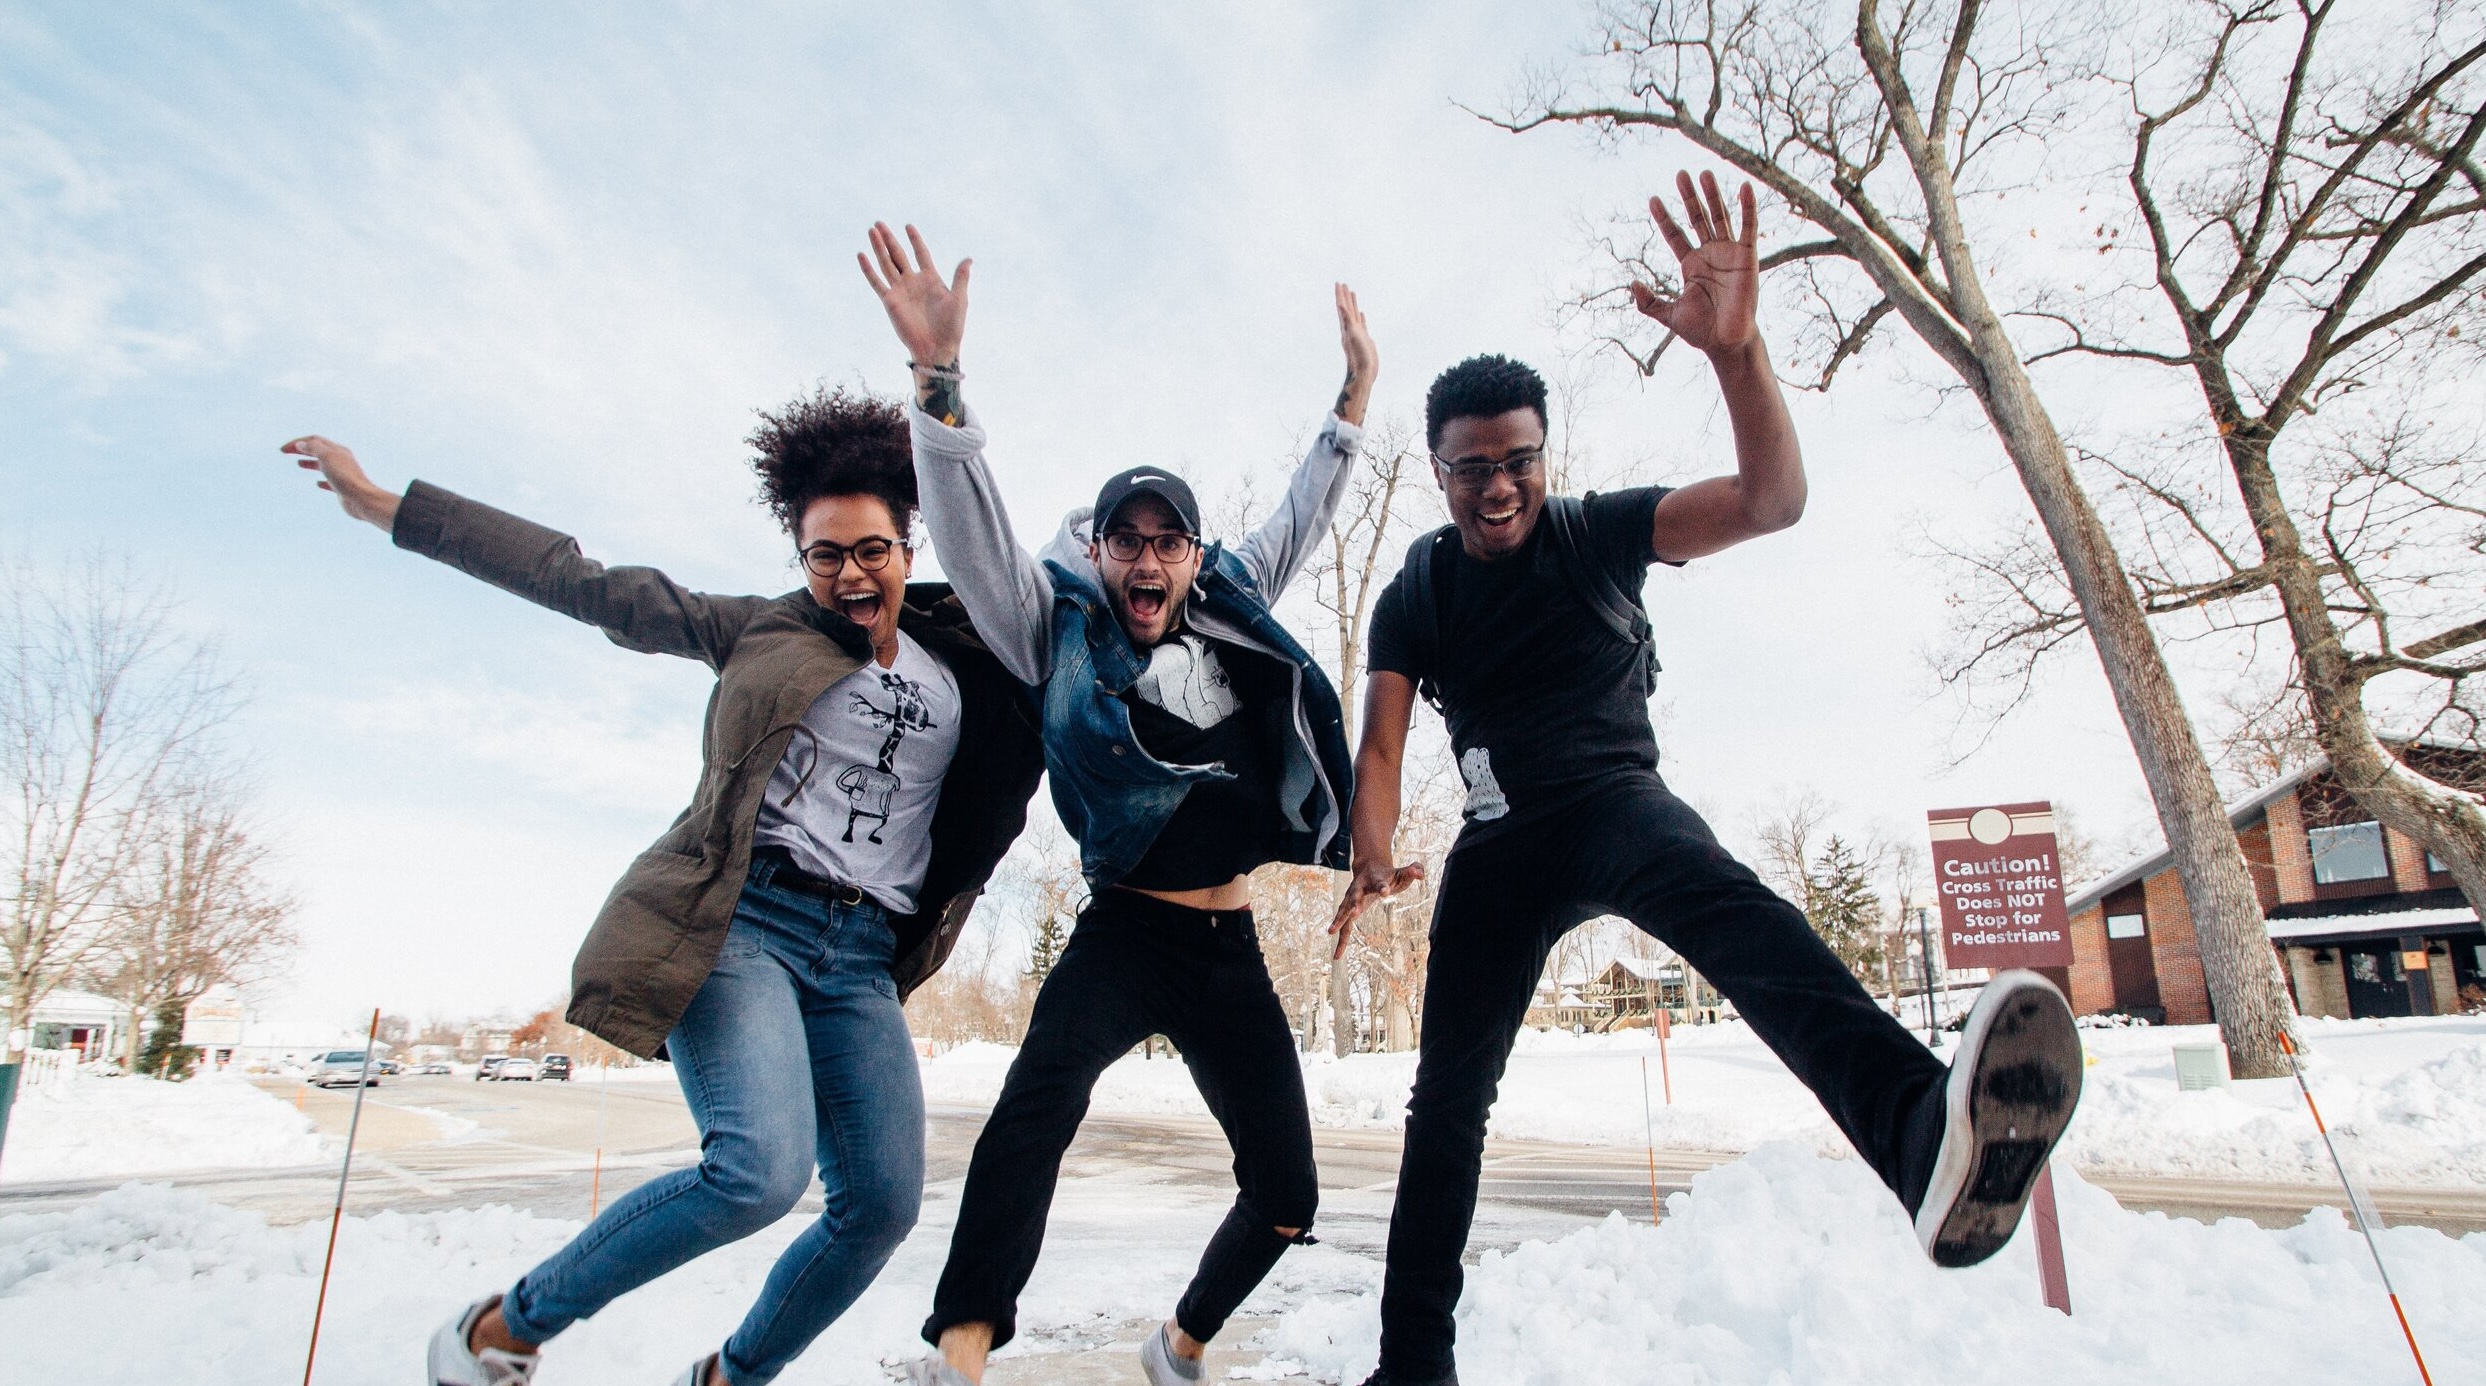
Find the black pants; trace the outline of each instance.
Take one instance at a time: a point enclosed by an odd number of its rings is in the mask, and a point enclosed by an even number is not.
[[[1276,1228],[1308,1229],[1319,1199],[1307,1108],[1293,1033],[1267,973],[1249,911],[1205,912],[1110,888],[1082,913],[1067,947],[1039,993],[1026,1037],[973,1153],[950,1252],[923,1335],[931,1343],[953,1324],[988,1322],[997,1348],[1014,1337],[1016,1302],[1036,1263],[1063,1153],[1074,1137],[1101,1071],[1152,1033],[1171,1038],[1234,1151],[1238,1198],[1210,1243],[1174,1317],[1188,1335],[1207,1342],[1292,1241]]]
[[[1668,944],[1723,994],[1824,1106],[1859,1152],[1910,1207],[1923,1195],[1941,1133],[1944,1066],[1896,1021],[1880,1010],[1802,916],[1720,846],[1704,822],[1651,772],[1625,777],[1574,808],[1501,837],[1453,849],[1445,868],[1433,921],[1419,1065],[1409,1103],[1401,1170],[1389,1236],[1382,1310],[1381,1364],[1394,1380],[1431,1381],[1453,1370],[1454,1312],[1464,1282],[1461,1259],[1473,1217],[1486,1124],[1514,1040],[1552,945],[1577,923],[1602,914],[1619,915]]]

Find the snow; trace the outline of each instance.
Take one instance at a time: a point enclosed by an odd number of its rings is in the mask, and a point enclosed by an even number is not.
[[[335,1156],[334,1147],[316,1134],[310,1120],[288,1103],[262,1092],[237,1075],[207,1075],[180,1084],[139,1077],[79,1077],[20,1089],[10,1114],[5,1148],[0,1148],[0,1183],[146,1176],[209,1168],[277,1168],[326,1162]]]
[[[1696,1177],[1654,1230],[1619,1219],[1482,1258],[1460,1307],[1461,1375],[1472,1386],[1549,1386],[1570,1381],[2004,1383],[2105,1380],[2362,1385],[2414,1377],[2362,1240],[2329,1209],[2284,1232],[2126,1212],[2075,1176],[2058,1177],[2074,1316],[2041,1307],[2026,1235],[1983,1268],[1938,1272],[1917,1251],[1905,1218],[1862,1165],[1780,1142]],[[158,1382],[273,1383],[297,1378],[327,1231],[324,1218],[288,1228],[165,1186],[131,1185],[66,1211],[0,1216],[0,1327],[16,1378],[127,1386]],[[327,1386],[407,1380],[430,1330],[472,1297],[504,1286],[575,1233],[578,1224],[495,1208],[348,1217],[339,1240],[316,1378]],[[1024,1301],[1017,1357],[1102,1343],[1164,1314],[1221,1210],[1216,1202],[1133,1177],[1074,1183],[1055,1206],[1045,1258]],[[563,1336],[546,1355],[539,1386],[667,1379],[731,1331],[773,1259],[806,1222],[800,1215],[661,1278]],[[1377,1356],[1378,1261],[1325,1244],[1291,1251],[1243,1314],[1275,1320],[1260,1342],[1271,1356],[1238,1379],[1358,1382]],[[953,1185],[931,1198],[924,1223],[854,1309],[780,1379],[790,1386],[866,1386],[922,1350],[915,1335],[948,1241]],[[2381,1242],[2436,1381],[2486,1379],[2486,1335],[2476,1331],[2473,1306],[2486,1302],[2486,1233],[2456,1240],[2425,1228],[2391,1228]]]
[[[1743,1024],[1677,1028],[1661,1061],[1652,1036],[1523,1031],[1488,1127],[1494,1137],[1739,1153],[1773,1141],[1792,1141],[1829,1156],[1847,1147],[1814,1098]],[[2060,1157],[2089,1174],[2242,1180],[2330,1185],[2335,1177],[2292,1079],[2241,1081],[2224,1090],[2179,1091],[2171,1051],[2178,1044],[2216,1043],[2214,1026],[2083,1029],[2090,1060],[2085,1095]],[[2306,1022],[2307,1074],[2325,1114],[2367,1181],[2383,1185],[2486,1186],[2486,1017]],[[1304,1080],[1317,1125],[1398,1128],[1416,1065],[1414,1054],[1303,1055]],[[1106,1070],[1090,1110],[1110,1114],[1207,1114],[1185,1067],[1177,1060],[1129,1057]],[[976,1043],[923,1062],[927,1097],[934,1102],[989,1105],[1016,1050]]]
[[[2353,1383],[2414,1378],[2413,1368],[2363,1241],[2333,1210],[2319,1209],[2293,1230],[2267,1232],[2239,1219],[2214,1224],[2127,1212],[2074,1175],[2057,1176],[2073,1316],[2063,1317],[2039,1303],[2031,1238],[2025,1233],[1987,1265],[1958,1273],[1935,1270],[1916,1247],[1904,1215],[1862,1165],[1781,1143],[1694,1177],[1691,1193],[1671,1196],[1666,1220],[1653,1229],[1610,1217],[1604,1225],[1486,1257],[1469,1275],[1459,1314],[1460,1376],[1472,1386],[1548,1386],[1571,1381],[2008,1383],[2102,1381]],[[2382,1247],[2436,1381],[2477,1380],[2486,1370],[2486,1337],[2475,1328],[2474,1306],[2486,1302],[2486,1233],[2455,1240],[2426,1228],[2389,1229]],[[1378,1359],[1377,1291],[1314,1298],[1283,1316],[1270,1335],[1271,1359],[1254,1375],[1274,1379],[1291,1368],[1322,1381],[1359,1381]]]

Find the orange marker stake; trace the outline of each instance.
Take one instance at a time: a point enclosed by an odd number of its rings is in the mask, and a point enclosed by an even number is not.
[[[1664,1086],[1666,1104],[1672,1106],[1670,1066],[1667,1055],[1667,1042],[1670,1031],[1669,1013],[1661,1009],[1655,1013],[1655,1027],[1661,1064],[1661,1076]]]
[[[372,1015],[352,1113],[326,1252],[305,1365],[304,1386],[310,1386],[321,1324],[350,1172],[352,1156],[364,1095],[368,1087],[380,1012],[376,1008]]]
[[[1647,1133],[1647,1147],[1653,1224],[1661,1220],[1660,1201],[1654,1154],[1653,1113],[1649,1103],[1646,1056],[1641,1059],[1644,1106],[1644,1122]]]
[[[2368,1201],[2352,1179],[2339,1150],[2319,1112],[2298,1060],[2298,1051],[2284,1028],[2279,1034],[2281,1045],[2289,1057],[2292,1072],[2347,1193],[2352,1212],[2365,1239],[2423,1383],[2432,1386],[2430,1375],[2400,1300],[2390,1280],[2374,1235],[2378,1218],[2372,1211]]]
[[[600,1209],[601,1160],[605,1134],[606,1098],[609,1085],[609,1062],[600,1065],[598,1121],[591,1190],[590,1221],[594,1219]]]

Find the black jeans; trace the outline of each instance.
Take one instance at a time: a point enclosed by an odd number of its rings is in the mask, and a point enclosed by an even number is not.
[[[990,1323],[996,1348],[1014,1337],[1016,1302],[1035,1266],[1062,1159],[1103,1070],[1152,1033],[1172,1039],[1232,1147],[1239,1196],[1210,1243],[1174,1317],[1188,1335],[1207,1342],[1293,1240],[1276,1228],[1308,1229],[1319,1201],[1308,1114],[1294,1037],[1266,970],[1249,911],[1205,912],[1110,888],[1082,913],[1066,948],[1038,994],[1027,1035],[973,1153],[950,1252],[922,1335],[931,1343],[954,1324]]]
[[[1382,1310],[1381,1366],[1396,1380],[1429,1381],[1448,1376],[1453,1368],[1454,1312],[1464,1282],[1461,1259],[1473,1217],[1486,1124],[1510,1050],[1552,945],[1571,927],[1600,914],[1620,915],[1674,949],[1733,1004],[1758,1035],[1815,1094],[1859,1152],[1911,1209],[1927,1184],[1942,1128],[1943,1064],[1874,1003],[1803,918],[1722,847],[1698,815],[1650,772],[1623,777],[1566,812],[1482,843],[1455,847],[1445,867],[1433,923],[1420,1050],[1388,1243]]]

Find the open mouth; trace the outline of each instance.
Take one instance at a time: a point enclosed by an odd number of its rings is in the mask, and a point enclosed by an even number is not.
[[[884,604],[881,594],[876,590],[844,593],[838,596],[835,603],[836,610],[847,619],[861,626],[870,627],[878,620]]]
[[[1494,511],[1478,510],[1476,517],[1478,522],[1490,530],[1502,530],[1514,524],[1521,513],[1521,507],[1516,502],[1506,509]]]
[[[1139,581],[1128,585],[1125,594],[1125,603],[1132,617],[1142,623],[1153,621],[1166,611],[1169,591],[1164,584],[1150,581]]]

